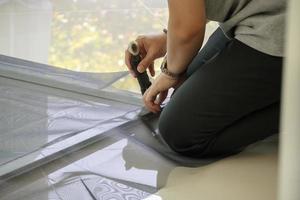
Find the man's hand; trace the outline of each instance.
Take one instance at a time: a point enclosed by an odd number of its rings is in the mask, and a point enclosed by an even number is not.
[[[140,51],[140,55],[142,59],[138,67],[138,71],[142,73],[143,72],[144,72],[148,67],[150,72],[151,76],[155,76],[154,64],[154,60],[158,58],[162,57],[166,54],[167,38],[166,34],[162,33],[162,34],[151,35],[139,36],[136,40],[139,46]],[[131,74],[135,77],[137,76],[135,74],[130,63],[131,55],[127,49],[125,52],[125,62]]]
[[[143,100],[146,108],[150,111],[154,113],[160,112],[161,110],[160,106],[161,104],[166,98],[168,94],[168,90],[173,87],[175,87],[180,83],[180,79],[174,79],[162,73],[154,80],[154,81],[150,88],[146,91],[143,97]]]

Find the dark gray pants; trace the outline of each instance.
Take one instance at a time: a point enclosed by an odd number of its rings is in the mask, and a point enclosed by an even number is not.
[[[248,145],[278,132],[279,128],[282,62],[282,58],[268,55],[258,51],[235,39],[228,40],[220,30],[217,30],[205,46],[195,58],[188,68],[188,79],[178,88],[168,104],[162,112],[159,121],[159,132],[167,144],[175,151],[181,154],[194,157],[203,157],[225,155],[234,153],[239,151]]]

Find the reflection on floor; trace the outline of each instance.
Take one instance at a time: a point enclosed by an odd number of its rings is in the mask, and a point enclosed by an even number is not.
[[[273,137],[248,147],[245,151],[237,155],[193,168],[184,167],[176,162],[162,155],[152,148],[136,140],[135,134],[152,134],[145,127],[141,129],[139,125],[131,124],[130,133],[122,133],[125,129],[116,129],[101,141],[37,169],[31,172],[10,180],[3,184],[0,190],[0,199],[6,200],[23,199],[28,200],[36,199],[40,200],[53,199],[114,199],[118,200],[135,199],[164,199],[168,200],[185,199],[194,200],[198,199],[215,200],[236,200],[245,199],[272,200],[276,198],[277,170],[277,138]]]
[[[158,194],[161,198],[167,200],[180,199],[199,200],[199,199],[212,200],[276,200],[277,182],[277,144],[276,139],[274,140],[265,141],[254,145],[244,152],[236,156],[231,157],[203,167],[193,169],[180,167],[175,169],[170,173],[166,187],[160,190]]]

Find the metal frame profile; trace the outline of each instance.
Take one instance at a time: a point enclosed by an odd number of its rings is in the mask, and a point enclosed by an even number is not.
[[[94,77],[86,75],[86,73],[73,71],[59,68],[49,65],[34,62],[21,59],[0,54],[0,76],[45,86],[90,96],[97,97],[129,104],[142,106],[142,103],[140,94],[122,90],[114,89],[110,87],[114,82],[128,74],[128,72],[123,72],[116,76],[117,80],[115,79],[101,85],[97,83],[98,80]]]

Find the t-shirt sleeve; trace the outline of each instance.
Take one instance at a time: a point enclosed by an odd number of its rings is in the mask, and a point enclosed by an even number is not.
[[[205,2],[206,16],[208,20],[220,22],[224,22],[229,19],[241,10],[246,5],[249,0],[205,0]]]

